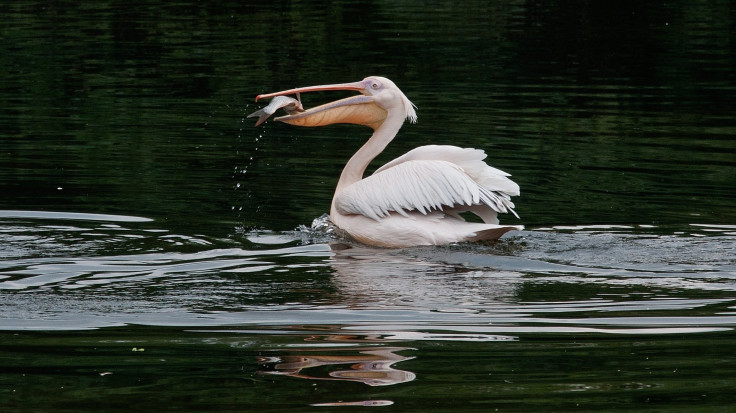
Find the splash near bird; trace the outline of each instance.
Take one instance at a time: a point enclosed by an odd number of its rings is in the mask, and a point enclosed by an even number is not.
[[[522,225],[499,225],[497,213],[511,213],[517,216],[510,197],[520,195],[519,186],[507,177],[511,175],[485,164],[486,153],[482,150],[445,145],[429,145],[416,148],[386,164],[367,177],[362,177],[368,165],[394,138],[406,119],[413,123],[417,121],[416,108],[391,80],[383,77],[371,76],[358,82],[315,86],[292,89],[257,96],[255,100],[275,98],[267,107],[249,116],[259,116],[258,125],[279,108],[300,101],[276,103],[276,99],[289,95],[317,91],[348,90],[360,92],[360,94],[305,110],[296,110],[273,120],[293,125],[313,127],[339,123],[364,125],[373,129],[374,133],[346,164],[340,176],[331,205],[330,218],[333,223],[356,240],[369,245],[396,248],[423,245],[440,245],[465,241],[494,240],[511,230],[522,230]],[[483,222],[467,222],[461,215],[464,211],[478,215]]]

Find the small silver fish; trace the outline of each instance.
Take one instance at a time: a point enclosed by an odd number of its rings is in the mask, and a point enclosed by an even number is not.
[[[304,111],[301,103],[299,100],[285,96],[277,96],[265,107],[247,116],[247,118],[258,117],[258,119],[255,126],[259,126],[264,122],[279,109],[283,108],[290,116]]]

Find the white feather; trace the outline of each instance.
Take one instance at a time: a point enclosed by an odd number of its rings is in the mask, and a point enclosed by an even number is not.
[[[518,196],[520,192],[519,186],[507,177],[512,175],[488,165],[484,160],[487,156],[483,150],[471,148],[462,148],[450,145],[427,145],[418,147],[391,161],[375,171],[375,174],[401,163],[412,160],[444,160],[460,166],[468,175],[480,185],[492,191],[504,192],[510,196]]]
[[[489,166],[482,161],[486,156],[482,150],[463,148],[446,145],[431,145],[417,148],[379,168],[374,174],[345,188],[335,197],[335,206],[341,214],[359,214],[377,221],[387,216],[393,211],[405,216],[411,211],[418,211],[425,215],[431,211],[456,208],[460,210],[472,210],[457,207],[480,205],[486,206],[497,212],[514,212],[510,196],[519,193],[519,186],[507,178],[508,174],[495,168]]]

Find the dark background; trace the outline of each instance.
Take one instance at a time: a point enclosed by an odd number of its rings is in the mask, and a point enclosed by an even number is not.
[[[489,163],[512,174],[523,190],[516,207],[526,226],[565,224],[728,224],[736,222],[736,145],[735,12],[730,1],[616,2],[585,1],[426,2],[420,7],[411,2],[334,1],[330,2],[126,2],[16,1],[0,5],[0,67],[0,209],[12,209],[127,214],[189,225],[226,231],[234,226],[283,230],[306,224],[328,210],[333,189],[343,164],[369,135],[369,130],[351,126],[305,129],[270,123],[255,129],[245,115],[259,108],[253,96],[290,87],[359,80],[368,75],[384,75],[394,80],[418,107],[419,124],[406,126],[379,161],[384,162],[416,146],[433,143],[483,148],[489,155]],[[312,106],[340,96],[333,94],[304,96],[305,105]],[[512,216],[501,221],[519,224]]]

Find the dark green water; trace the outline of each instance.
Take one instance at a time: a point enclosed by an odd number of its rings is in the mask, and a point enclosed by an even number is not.
[[[347,410],[426,411],[727,411],[735,406],[736,246],[736,10],[730,2],[522,2],[405,3],[348,1],[327,3],[291,2],[14,2],[0,7],[0,411],[275,411],[334,410],[342,403],[360,404]],[[375,164],[380,165],[414,147],[431,143],[483,148],[490,164],[513,174],[523,193],[515,202],[521,219],[502,217],[502,222],[527,226],[495,243],[384,251],[353,245],[309,225],[327,211],[341,167],[369,134],[354,125],[301,129],[270,122],[256,129],[246,115],[261,107],[253,102],[255,95],[293,87],[360,80],[369,74],[390,77],[418,107],[419,124],[406,126]],[[307,107],[326,102],[334,95],[302,96]]]

